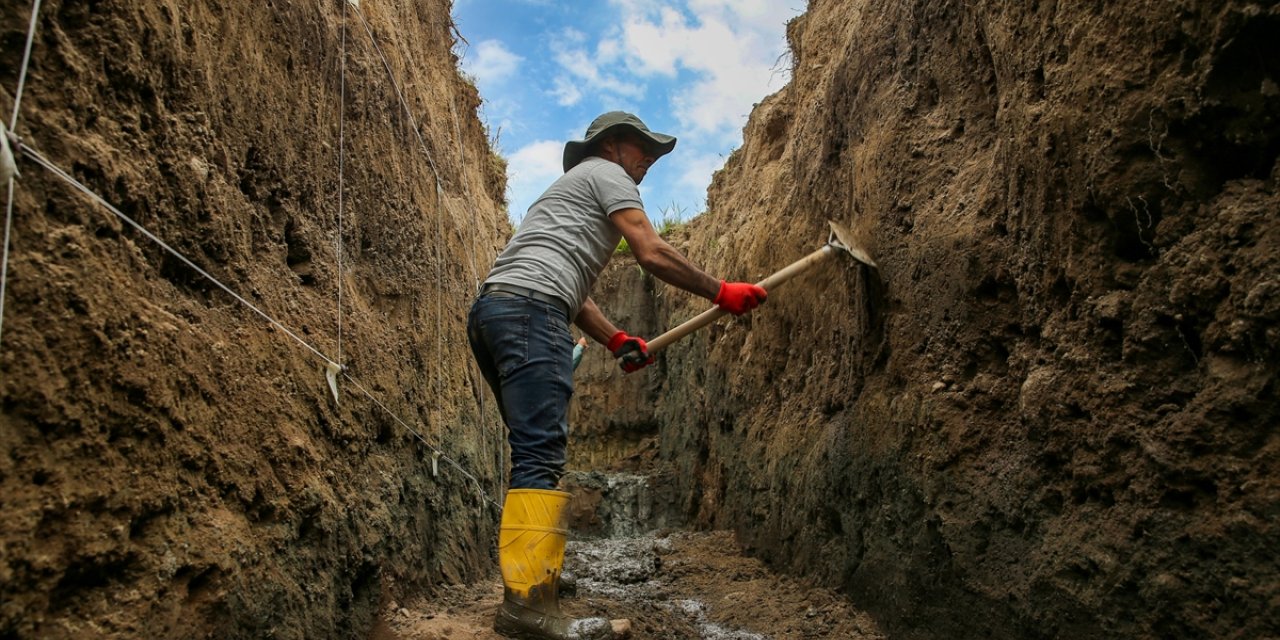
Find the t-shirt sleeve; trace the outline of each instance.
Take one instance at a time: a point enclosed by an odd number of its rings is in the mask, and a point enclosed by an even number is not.
[[[603,211],[607,215],[626,208],[643,209],[643,204],[636,184],[620,166],[611,162],[606,164],[602,164],[591,172],[589,183],[592,193]]]

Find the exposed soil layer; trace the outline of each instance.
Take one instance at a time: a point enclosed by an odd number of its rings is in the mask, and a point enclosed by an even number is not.
[[[794,79],[753,111],[743,144],[713,181],[708,211],[674,239],[696,261],[723,278],[757,280],[820,246],[830,218],[852,227],[880,264],[878,272],[846,261],[779,287],[759,312],[704,330],[671,348],[636,386],[660,385],[651,416],[631,415],[630,423],[661,425],[657,456],[666,468],[681,514],[700,527],[735,529],[746,548],[777,568],[842,588],[870,610],[893,638],[1280,637],[1280,487],[1277,368],[1280,357],[1280,38],[1280,8],[1245,2],[1033,3],[815,0],[789,28]],[[706,302],[672,294],[652,311],[662,329],[695,315]],[[605,311],[637,305],[596,295]]]
[[[630,619],[632,640],[799,640],[817,638],[856,640],[883,638],[867,615],[856,610],[845,597],[830,590],[806,585],[768,571],[759,560],[744,557],[730,532],[676,533],[570,542],[565,567],[579,576],[579,594],[561,601],[565,612],[576,617],[598,616]],[[502,599],[502,586],[496,574],[490,582],[447,588],[429,598],[391,609],[374,640],[502,640],[492,629],[494,614]]]
[[[606,349],[596,344],[590,344],[574,374],[575,392],[569,411],[571,436],[567,460],[570,468],[585,470],[624,468],[651,472],[653,455],[640,458],[646,447],[652,447],[660,428],[653,405],[659,400],[660,380],[642,375],[621,375],[616,361]],[[664,285],[642,270],[630,253],[624,252],[615,255],[602,273],[592,293],[593,300],[608,300],[607,313],[611,321],[634,335],[654,336],[662,325],[654,301],[656,296],[689,296],[684,292]]]
[[[432,446],[476,475],[490,498],[497,495],[501,434],[491,405],[482,419],[461,322],[478,274],[493,258],[508,227],[501,201],[505,179],[477,117],[478,94],[458,73],[448,1],[366,3],[362,10],[376,41],[350,12],[343,74],[343,2],[44,1],[17,132],[31,145],[319,351],[347,366],[336,404],[323,375],[324,361],[137,231],[28,161],[20,163],[0,369],[0,637],[356,637],[368,631],[383,600],[435,584],[489,575],[497,510],[445,459],[432,476]],[[16,88],[31,3],[6,2],[0,10],[0,87]],[[408,118],[389,76],[395,76],[412,115]]]

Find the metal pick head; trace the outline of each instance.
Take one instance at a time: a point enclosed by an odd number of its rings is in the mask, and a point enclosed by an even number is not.
[[[878,270],[878,265],[870,256],[854,239],[853,233],[845,227],[833,221],[829,221],[831,232],[829,236],[828,244],[846,252],[858,261]]]

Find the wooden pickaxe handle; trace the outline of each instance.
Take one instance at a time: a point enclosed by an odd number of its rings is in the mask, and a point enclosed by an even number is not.
[[[697,330],[710,324],[729,313],[717,306],[711,308],[648,342],[648,353],[653,355]],[[776,272],[757,284],[771,294],[773,288],[808,270],[816,264],[846,249],[832,244],[828,244]]]

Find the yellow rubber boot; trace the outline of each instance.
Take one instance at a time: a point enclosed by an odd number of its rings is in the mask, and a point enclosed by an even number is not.
[[[629,630],[629,621],[611,621],[601,618],[572,619],[561,613],[558,597],[558,584],[563,565],[566,533],[562,517],[571,494],[559,491],[530,489],[513,489],[508,492],[503,510],[499,541],[499,560],[504,583],[504,600],[496,615],[494,630],[510,638],[561,640],[610,640],[625,636]]]

